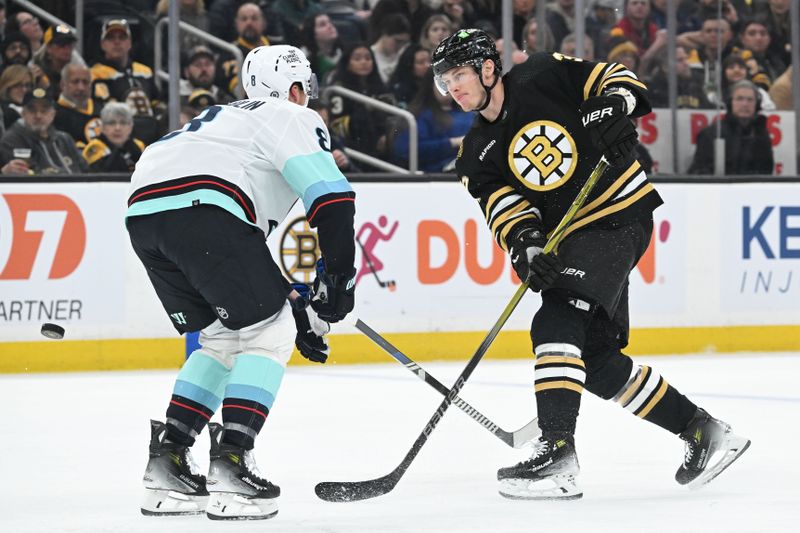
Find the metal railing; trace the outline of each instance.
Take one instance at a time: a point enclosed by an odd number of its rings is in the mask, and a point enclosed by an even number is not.
[[[179,28],[184,31],[199,38],[216,47],[231,52],[240,66],[243,61],[243,55],[240,49],[235,45],[218,38],[211,34],[183,21],[179,21]],[[169,80],[169,73],[161,68],[163,56],[163,27],[169,23],[169,17],[164,17],[157,22],[155,26],[154,61],[154,70],[156,74],[156,81],[161,89],[161,80]]]
[[[65,25],[71,28],[72,30],[77,32],[76,28],[33,3],[27,0],[12,0],[12,2],[20,6],[31,13],[53,25]]]
[[[405,169],[350,148],[345,149],[347,155],[358,161],[369,164],[387,171],[406,174],[410,173],[415,174],[419,173],[418,156],[418,133],[416,117],[410,112],[405,110],[343,87],[335,86],[330,86],[323,89],[323,95],[327,100],[331,93],[337,94],[365,105],[402,118],[407,122],[409,134],[409,168]]]

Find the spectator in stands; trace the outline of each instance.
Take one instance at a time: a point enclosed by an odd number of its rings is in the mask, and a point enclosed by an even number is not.
[[[128,102],[135,111],[135,115],[140,116],[154,117],[159,103],[159,96],[152,69],[144,64],[131,60],[130,54],[132,39],[129,26],[126,19],[112,19],[105,22],[102,29],[100,45],[103,53],[103,58],[91,67],[93,90],[93,96],[98,102],[105,103],[112,101]]]
[[[616,25],[617,19],[616,12],[617,0],[593,0],[591,11],[586,17],[585,22],[586,34],[590,36],[594,43],[596,57],[606,57],[608,53],[608,42],[611,30]]]
[[[253,49],[259,46],[268,46],[270,43],[265,34],[267,22],[261,10],[257,4],[250,2],[246,2],[239,7],[234,21],[237,35],[237,39],[232,43],[238,47],[244,58]],[[223,54],[221,58],[221,68],[218,74],[217,84],[228,92],[238,97],[243,95],[243,90],[239,81],[239,71],[241,64],[230,54]]]
[[[326,85],[329,74],[335,69],[342,56],[342,49],[338,31],[327,13],[321,12],[308,16],[303,23],[302,38],[304,45],[303,50],[311,65],[312,71],[316,74],[321,85]]]
[[[576,40],[576,35],[573,33],[564,37],[559,52],[565,55],[573,57],[579,57],[585,60],[594,61],[595,56],[594,51],[594,44],[592,40],[588,35],[584,37],[584,49],[583,53],[577,53],[576,48],[577,45]]]
[[[667,0],[651,0],[649,20],[654,23],[658,29],[667,29]]]
[[[536,4],[536,0],[512,0],[512,34],[520,49],[524,51],[524,35],[525,33],[523,29],[529,21],[536,18],[536,13],[535,8]],[[497,28],[502,27],[499,10],[493,18],[484,19],[492,23],[495,31],[487,32],[494,36],[498,34]],[[549,29],[549,20],[547,25]],[[479,28],[486,30],[487,28]]]
[[[4,69],[11,65],[27,65],[31,58],[32,54],[29,42],[27,38],[21,33],[16,32],[12,33],[7,33],[0,46],[0,54],[2,61],[2,68]]]
[[[67,132],[75,140],[77,148],[81,149],[90,141],[99,135],[101,127],[98,107],[91,97],[91,72],[86,66],[75,63],[69,63],[63,68],[61,74],[61,92],[56,104],[56,115],[54,124],[57,129]]]
[[[379,37],[370,48],[372,50],[376,68],[384,84],[388,83],[398,63],[400,56],[409,43],[411,38],[409,22],[405,16],[400,14],[391,14],[385,17],[381,27]]]
[[[712,17],[703,21],[700,33],[702,45],[690,54],[690,65],[698,70],[701,74],[706,93],[710,101],[715,101],[717,91],[716,84],[716,71],[718,52],[723,60],[728,56],[732,35],[729,22],[725,19],[719,19]],[[687,44],[691,47],[692,39],[688,39],[685,35],[681,35],[678,40],[678,44]]]
[[[769,94],[775,105],[777,110],[794,110],[792,92],[792,68],[790,65],[786,71],[777,78],[772,85]]]
[[[768,0],[768,8],[765,13],[770,35],[770,39],[769,54],[778,57],[783,63],[787,65],[791,64],[790,45],[791,45],[790,34],[790,23],[789,19],[790,11],[790,0]]]
[[[33,56],[31,67],[34,73],[36,86],[46,89],[54,99],[57,99],[60,92],[61,72],[64,67],[70,63],[85,65],[84,60],[76,50],[77,38],[75,32],[67,25],[50,26],[44,34],[43,45]]]
[[[743,49],[751,54],[740,53],[748,64],[748,68],[753,81],[768,90],[773,80],[786,70],[787,64],[783,62],[781,54],[768,54],[771,39],[769,31],[765,22],[759,19],[744,20],[740,26],[739,41]],[[763,73],[764,78],[761,83],[754,77],[758,73]]]
[[[88,167],[75,146],[75,142],[70,135],[53,127],[55,108],[54,103],[48,92],[41,88],[37,88],[25,95],[22,112],[22,120],[15,123],[0,139],[0,163],[3,173],[16,174],[70,174],[87,172]]]
[[[216,56],[207,46],[199,45],[188,51],[184,58],[183,77],[180,81],[179,87],[181,106],[187,105],[192,95],[198,91],[206,91],[215,103],[229,103],[232,99],[231,95],[214,84],[216,77]],[[214,104],[206,104],[205,106]]]
[[[447,16],[443,14],[434,14],[426,21],[422,29],[419,40],[421,47],[432,53],[434,50],[443,39],[449,37],[457,28]]]
[[[380,113],[350,99],[346,99],[338,95],[333,95],[330,100],[331,116],[331,130],[342,138],[348,147],[377,157],[386,150],[385,126],[386,118]],[[364,43],[356,43],[345,50],[342,58],[332,79],[332,83],[373,98],[385,99],[388,92],[375,67],[375,62],[370,48]]]
[[[215,105],[218,103],[212,93],[204,89],[195,89],[186,99],[186,105],[181,108],[192,108],[199,112],[210,106]]]
[[[521,36],[523,45],[521,49],[529,55],[539,50],[537,47],[538,23],[536,17],[529,19],[523,28]],[[544,34],[542,51],[551,52],[555,51],[555,40],[548,26],[545,25],[542,32]]]
[[[677,97],[676,103],[678,108],[697,109],[708,109],[714,107],[707,99],[700,77],[694,75],[688,63],[689,51],[685,46],[677,46],[676,51]],[[667,47],[662,49],[651,64],[651,70],[645,81],[649,90],[649,98],[651,105],[655,108],[669,108],[669,98],[668,81],[669,73]]]
[[[180,0],[180,20],[189,24],[203,31],[209,31],[210,26],[209,17],[206,11],[204,0]],[[204,44],[204,41],[198,37],[188,32],[181,31],[179,37],[181,51],[186,51],[196,46]],[[159,0],[155,10],[156,17],[160,19],[168,16],[169,0]],[[163,38],[163,42],[167,43],[167,35],[168,29],[165,25]]]
[[[640,60],[639,51],[635,44],[623,36],[613,36],[609,43],[609,51],[607,61],[620,63],[624,65],[633,72],[638,75],[639,71]]]
[[[145,147],[143,142],[132,137],[133,127],[133,114],[127,105],[119,103],[110,103],[104,107],[101,113],[102,127],[102,132],[99,136],[88,143],[83,150],[83,157],[88,164],[91,172],[132,172]]]
[[[234,24],[232,24],[236,17],[237,12],[240,6],[248,0],[213,0],[208,7],[209,32],[213,35],[227,42],[234,40],[237,36]]]
[[[738,81],[747,80],[753,81],[759,92],[760,110],[774,110],[775,106],[766,90],[755,81],[758,79],[758,73],[755,80],[750,74],[747,63],[740,55],[731,53],[723,62],[722,90],[721,92],[723,96],[721,101],[716,100],[716,92],[711,95],[715,98],[710,102],[723,104],[722,103],[730,98],[730,90]]]
[[[394,96],[395,102],[399,107],[407,107],[416,94],[426,74],[430,70],[431,52],[427,49],[416,44],[412,44],[405,49],[394,72],[389,84],[389,88]]]
[[[29,68],[23,65],[11,65],[0,74],[0,108],[2,109],[3,123],[3,131],[7,130],[21,117],[23,101],[26,94],[32,91],[33,87],[33,75]]]
[[[575,31],[575,6],[574,0],[557,0],[548,6],[546,17],[547,23],[554,36],[556,50],[560,49],[561,43],[566,36]],[[519,2],[532,6],[531,13],[535,8],[535,0],[515,0],[514,5]],[[535,14],[528,16],[535,16]]]
[[[656,41],[658,29],[654,23],[649,19],[650,9],[650,0],[625,0],[623,17],[617,22],[616,27],[622,30],[623,35],[637,47],[640,55],[644,55],[648,50]]]
[[[369,28],[368,33],[369,43],[374,43],[381,34],[384,18],[391,14],[399,14],[404,15],[410,24],[411,32],[411,40],[416,43],[419,39],[421,30],[425,22],[430,16],[434,14],[434,10],[430,8],[424,0],[380,0],[373,6],[369,20]],[[460,0],[453,0],[451,1],[457,2]]]
[[[287,44],[298,45],[302,42],[301,36],[303,23],[306,17],[314,15],[321,12],[320,6],[317,0],[275,0],[273,7],[276,12],[280,14],[283,27],[283,35]]]
[[[456,28],[471,27],[475,21],[473,5],[465,0],[442,0],[440,9],[442,14],[446,15],[452,22]]]
[[[345,147],[344,143],[340,137],[329,130],[330,138],[330,149],[335,162],[340,171],[345,172],[360,172],[360,170],[345,153]],[[330,129],[329,125],[330,119],[330,108],[324,100],[319,98],[309,101],[308,107],[316,111],[320,116],[326,126]]]
[[[4,28],[6,23],[6,4],[5,0],[0,0],[0,39],[1,41],[5,34]]]
[[[19,11],[11,17],[7,19],[5,31],[6,35],[13,32],[21,32],[28,40],[32,53],[35,53],[42,46],[43,34],[43,30],[37,17],[26,11]]]
[[[526,53],[518,49],[516,43],[514,40],[510,41],[511,55],[511,60],[512,66],[525,62],[530,57]],[[499,38],[494,38],[496,50],[502,55],[505,46],[504,39],[497,37]]]
[[[774,160],[771,140],[766,124],[766,118],[759,113],[759,89],[749,80],[742,80],[733,85],[730,98],[727,103],[728,111],[721,123],[721,136],[725,141],[725,175],[769,175],[773,173]],[[714,170],[714,140],[716,136],[717,124],[712,124],[698,133],[695,155],[689,170],[689,174],[712,174]]]
[[[408,108],[417,118],[419,168],[425,172],[441,172],[453,163],[464,136],[475,119],[475,113],[462,111],[449,95],[442,95],[435,87],[432,71],[429,71],[418,93]],[[409,155],[409,132],[405,129],[394,140],[394,154],[399,164],[407,166]]]
[[[702,39],[699,34],[705,20],[711,18],[717,18],[720,8],[720,2],[722,3],[721,8],[722,18],[728,21],[732,29],[738,22],[738,13],[729,0],[682,0],[678,7],[677,11],[678,33],[683,34],[688,33],[697,35],[693,37],[693,42],[683,43],[692,46],[702,46]],[[744,5],[741,1],[740,5]]]

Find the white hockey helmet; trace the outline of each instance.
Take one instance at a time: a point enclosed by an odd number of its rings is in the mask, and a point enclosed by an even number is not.
[[[318,97],[318,85],[316,75],[312,72],[310,64],[303,52],[294,46],[284,45],[271,45],[256,47],[248,53],[243,62],[241,73],[243,86],[248,98],[265,97],[270,97],[287,100],[291,86],[295,83],[301,83],[308,100]]]

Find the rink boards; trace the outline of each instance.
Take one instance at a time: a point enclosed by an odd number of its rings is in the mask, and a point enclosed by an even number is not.
[[[175,334],[128,242],[123,222],[127,192],[126,183],[0,184],[0,372],[56,371],[177,367],[185,356],[186,342]],[[800,200],[796,182],[733,184],[658,184],[666,203],[656,211],[654,233],[650,247],[631,277],[632,354],[750,351],[800,351]],[[353,319],[333,327],[331,360],[337,363],[387,361],[386,357],[351,326],[357,316],[417,359],[467,359],[503,310],[517,283],[507,257],[494,245],[479,208],[458,183],[358,183],[356,224],[358,281]],[[273,255],[286,274],[297,281],[309,281],[318,249],[315,235],[303,218],[302,206],[296,205],[285,221],[268,237]],[[539,303],[537,294],[528,294],[490,351],[489,358],[530,357],[529,323]],[[38,333],[42,322],[56,322],[68,330],[64,341],[48,341]]]

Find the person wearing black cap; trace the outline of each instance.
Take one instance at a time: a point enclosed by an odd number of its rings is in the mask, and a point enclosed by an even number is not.
[[[44,44],[33,56],[32,64],[37,86],[46,89],[55,100],[60,93],[61,70],[69,63],[85,64],[84,60],[76,50],[77,37],[73,29],[65,25],[50,26],[45,32],[43,40]]]
[[[127,100],[136,110],[136,116],[154,116],[153,108],[159,97],[152,69],[144,64],[131,60],[132,36],[127,20],[121,19],[113,19],[105,22],[102,28],[100,45],[104,56],[91,67],[93,83],[93,97],[100,102],[117,101],[125,102]]]
[[[7,33],[0,45],[0,61],[2,61],[2,69],[14,64],[19,65],[27,65],[31,58],[32,53],[29,41],[24,35],[18,32]]]
[[[88,165],[75,147],[75,143],[70,135],[53,127],[55,112],[54,101],[44,89],[37,88],[25,95],[23,102],[22,119],[13,125],[0,139],[0,163],[3,173],[60,174],[84,173],[88,171]]]
[[[215,55],[208,47],[200,45],[191,49],[185,57],[183,71],[183,77],[180,81],[180,88],[181,106],[189,105],[194,107],[203,106],[198,109],[203,109],[209,105],[229,103],[233,97],[213,83],[216,77]],[[198,101],[201,96],[205,97]]]

